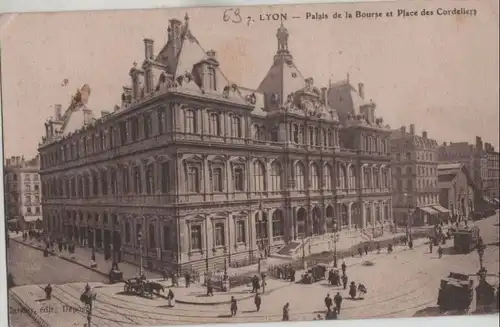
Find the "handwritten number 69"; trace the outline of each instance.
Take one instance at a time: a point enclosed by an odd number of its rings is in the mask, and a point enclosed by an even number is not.
[[[241,23],[243,19],[242,18],[240,14],[240,10],[238,9],[234,9],[230,8],[232,9],[226,9],[223,14],[223,21],[226,22],[230,21],[234,23]]]

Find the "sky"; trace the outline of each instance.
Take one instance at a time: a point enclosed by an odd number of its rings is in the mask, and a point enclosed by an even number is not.
[[[159,52],[167,40],[168,20],[172,18],[183,20],[186,11],[190,17],[191,30],[205,50],[215,49],[224,74],[234,83],[256,89],[271,66],[277,45],[275,33],[280,21],[260,21],[259,15],[269,13],[286,13],[289,19],[283,22],[290,32],[289,45],[295,63],[304,76],[313,78],[317,87],[327,86],[329,80],[335,81],[345,79],[348,73],[352,84],[365,83],[365,97],[377,103],[376,114],[393,128],[415,123],[417,132],[428,131],[428,136],[442,142],[474,141],[477,134],[498,148],[499,128],[499,57],[498,2],[490,0],[480,1],[460,1],[460,7],[477,9],[477,16],[446,16],[363,19],[331,19],[333,12],[382,12],[400,9],[415,10],[445,8],[454,9],[454,2],[439,1],[439,5],[421,1],[386,3],[240,7],[242,17],[252,16],[251,24],[223,22],[224,8],[170,9],[19,14],[4,27],[1,34],[4,149],[6,157],[18,155],[34,156],[44,132],[44,121],[53,114],[55,104],[69,105],[71,95],[84,84],[89,84],[92,90],[88,105],[98,117],[103,109],[112,111],[115,104],[119,104],[123,86],[131,84],[128,72],[134,61],[141,63],[144,57],[143,38],[155,40],[154,51]],[[318,21],[305,19],[306,12],[330,14],[330,19]]]

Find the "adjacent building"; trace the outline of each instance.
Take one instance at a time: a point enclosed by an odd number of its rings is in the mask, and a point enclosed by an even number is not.
[[[45,123],[46,135],[39,146],[45,222],[49,232],[75,238],[94,247],[107,249],[123,260],[136,261],[140,250],[152,266],[211,271],[225,263],[250,262],[265,252],[293,250],[306,243],[321,243],[330,238],[335,228],[352,237],[366,232],[374,236],[392,231],[389,127],[377,116],[375,102],[365,100],[363,83],[354,88],[348,79],[321,88],[316,86],[313,78],[304,76],[295,64],[288,45],[289,33],[283,25],[276,30],[277,46],[269,71],[255,90],[229,82],[222,71],[215,50],[204,51],[190,29],[187,15],[184,22],[175,19],[169,20],[168,43],[156,53],[153,40],[144,39],[144,61],[139,65],[135,62],[130,71],[130,85],[125,87],[120,105],[96,118],[88,105],[90,87],[84,84],[64,113],[58,105],[54,116]]]
[[[485,150],[487,157],[487,175],[484,184],[484,195],[491,201],[495,202],[498,207],[500,196],[499,194],[500,190],[499,182],[500,176],[500,168],[499,164],[500,152],[496,151],[493,145],[489,143],[485,143]]]
[[[417,225],[432,224],[436,223],[440,215],[448,211],[439,205],[438,173],[437,170],[437,151],[438,145],[436,141],[428,137],[427,131],[423,131],[421,135],[417,135],[415,131],[415,124],[410,124],[408,132],[405,126],[392,132],[391,141],[391,149],[393,157],[392,166],[393,190],[393,210],[396,222],[401,225]]]
[[[7,220],[11,226],[14,225],[22,229],[41,228],[42,213],[41,202],[41,193],[39,173],[40,163],[38,154],[35,158],[28,160],[20,156],[7,158],[4,166],[5,214]]]
[[[470,173],[474,183],[476,192],[474,198],[474,207],[480,209],[489,206],[491,203],[490,199],[485,197],[485,184],[488,185],[488,155],[486,151],[481,137],[477,136],[475,144],[470,144],[467,142],[452,142],[448,143],[444,142],[438,149],[438,159],[440,163],[460,163],[464,164]]]
[[[471,217],[471,214],[474,210],[474,195],[476,191],[476,186],[468,169],[465,164],[459,163],[454,163],[450,164],[438,164],[438,186],[440,190],[439,201],[442,206],[450,210],[450,216],[453,221],[459,221],[465,217]]]

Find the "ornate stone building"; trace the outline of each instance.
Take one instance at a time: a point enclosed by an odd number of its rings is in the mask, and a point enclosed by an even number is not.
[[[461,163],[453,163],[449,164],[438,164],[438,186],[440,190],[439,201],[442,206],[448,208],[450,211],[450,215],[453,221],[459,221],[466,217],[471,218],[471,214],[474,210],[474,200],[475,186],[467,167]]]
[[[6,159],[4,167],[5,212],[5,216],[10,226],[17,226],[23,230],[27,230],[33,228],[42,228],[42,214],[41,199],[41,194],[39,172],[40,164],[39,155],[27,161],[24,157],[17,156]]]
[[[500,168],[499,164],[500,154],[494,147],[491,143],[485,143],[485,151],[487,155],[487,174],[486,178],[484,182],[484,195],[492,201],[498,206],[500,197],[499,193],[500,191],[499,187],[500,173]]]
[[[295,251],[304,242],[319,243],[332,235],[334,223],[352,236],[362,230],[378,235],[392,226],[389,140],[390,130],[375,114],[375,103],[364,101],[363,85],[358,92],[346,80],[320,89],[315,86],[313,78],[305,78],[294,64],[288,45],[288,30],[282,25],[276,33],[278,47],[270,69],[257,89],[253,90],[231,83],[220,69],[215,50],[204,51],[190,30],[187,15],[184,22],[174,19],[170,20],[167,44],[156,54],[152,40],[144,39],[145,57],[141,66],[134,63],[130,71],[131,85],[124,88],[121,105],[96,120],[86,105],[90,89],[85,85],[63,115],[58,105],[56,115],[46,122],[47,133],[40,146],[44,209],[48,229],[75,237],[96,247],[111,248],[125,260],[138,260],[138,231],[143,235],[144,254],[153,265],[184,269],[211,270],[224,264],[256,258],[264,252]]]
[[[439,205],[438,171],[437,150],[438,146],[437,141],[429,138],[427,132],[424,130],[421,136],[415,133],[415,125],[411,124],[408,133],[405,126],[392,132],[391,142],[393,157],[392,171],[393,175],[393,208],[396,222],[402,225],[421,225],[435,222],[438,217],[442,214],[447,214],[448,210]]]

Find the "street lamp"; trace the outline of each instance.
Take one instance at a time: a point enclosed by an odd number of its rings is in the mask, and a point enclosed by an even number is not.
[[[333,232],[332,236],[334,245],[334,260],[333,267],[336,268],[337,268],[337,243],[339,239],[338,229],[338,225],[336,221],[334,221],[333,224]]]
[[[408,214],[406,224],[406,233],[408,241],[408,242],[411,241],[411,224],[410,220],[411,216],[411,209],[410,198],[408,193],[404,193],[404,197],[405,196],[407,200],[408,210]]]
[[[143,274],[143,255],[142,246],[143,238],[142,233],[140,230],[137,234],[137,239],[139,247],[140,264],[139,271],[139,276],[142,276]]]

